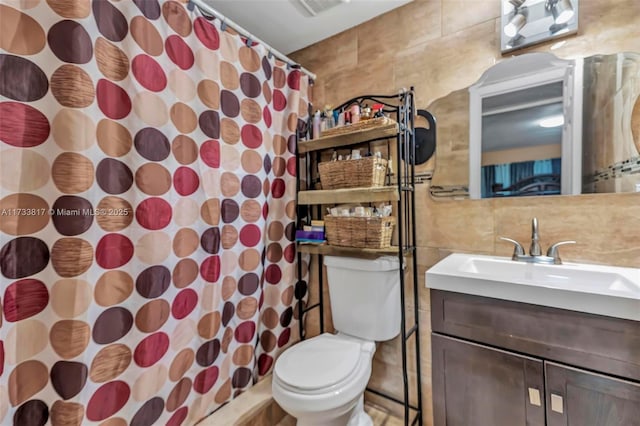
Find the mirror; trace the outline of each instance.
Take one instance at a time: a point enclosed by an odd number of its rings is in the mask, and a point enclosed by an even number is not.
[[[438,141],[436,146],[435,165],[431,186],[431,195],[437,198],[469,198],[469,187],[481,188],[482,182],[481,165],[473,168],[470,180],[470,152],[483,152],[479,141],[470,146],[470,140],[480,139],[483,134],[495,144],[501,133],[511,135],[510,140],[522,142],[532,138],[531,125],[540,126],[540,110],[546,110],[545,115],[551,115],[550,110],[562,111],[565,121],[562,125],[541,130],[540,138],[548,136],[547,152],[539,147],[532,149],[541,160],[556,159],[559,151],[561,174],[574,180],[560,192],[565,194],[619,192],[631,192],[640,190],[640,132],[640,54],[628,52],[609,55],[596,55],[569,61],[560,60],[550,54],[530,53],[500,62],[487,70],[473,87],[483,87],[482,83],[487,81],[490,88],[498,85],[501,90],[488,92],[490,96],[476,96],[475,116],[471,104],[470,88],[462,88],[432,102],[426,109],[435,116],[438,123]],[[521,67],[512,67],[508,64],[517,59],[522,63],[522,57],[535,58],[535,55],[547,55],[552,63],[568,65],[571,72],[546,86],[538,84],[513,85],[507,90],[502,90],[504,81],[517,81],[526,76]],[[542,178],[538,184],[539,191],[522,191],[524,185],[508,192],[506,182],[496,182],[495,189],[503,192],[497,196],[557,194],[558,181],[551,180],[547,185]],[[541,174],[555,175],[558,169],[558,160],[542,165],[533,165],[538,169],[549,172]],[[529,99],[532,110],[513,108],[514,100]],[[574,88],[570,98],[560,93],[557,81]],[[483,117],[478,111],[482,111],[483,104],[477,105],[477,99],[485,102],[484,107],[490,111],[506,112],[506,116],[491,113]],[[583,107],[575,109],[567,114],[567,101]],[[528,117],[527,123],[517,120],[518,116]],[[562,133],[561,144],[557,145],[558,133]],[[530,125],[529,130],[523,130],[525,125]],[[571,170],[565,170],[570,163]]]

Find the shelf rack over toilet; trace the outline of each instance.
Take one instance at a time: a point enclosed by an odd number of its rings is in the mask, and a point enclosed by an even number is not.
[[[410,280],[406,279],[405,272],[400,268],[401,306],[402,320],[400,333],[403,389],[401,397],[368,386],[366,391],[403,406],[404,425],[422,425],[423,411],[422,403],[419,326],[419,294],[416,250],[415,209],[415,139],[414,124],[415,114],[413,87],[408,90],[403,89],[394,95],[365,95],[351,99],[338,106],[337,110],[347,110],[352,104],[381,104],[385,115],[393,119],[395,123],[322,137],[310,140],[311,120],[299,128],[296,145],[298,229],[312,220],[323,218],[323,205],[357,202],[372,203],[383,201],[395,201],[396,228],[394,245],[388,248],[376,249],[343,247],[326,245],[298,245],[298,278],[303,276],[303,253],[319,256],[315,263],[318,280],[318,302],[306,307],[301,301],[305,294],[296,287],[300,337],[305,340],[305,320],[308,313],[314,310],[319,310],[320,333],[325,332],[323,286],[322,255],[374,258],[385,255],[395,255],[409,268]],[[365,144],[370,147],[372,142],[386,140],[387,153],[395,152],[386,186],[381,187],[338,190],[313,190],[319,181],[317,169],[323,150],[342,148]],[[408,341],[413,337],[415,342],[415,376],[416,402],[410,401],[410,389]],[[413,321],[407,325],[407,313],[406,296],[407,286],[411,286],[413,296]],[[302,188],[302,176],[305,176],[306,188]]]

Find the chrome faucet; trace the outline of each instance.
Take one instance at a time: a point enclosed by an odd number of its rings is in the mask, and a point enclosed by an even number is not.
[[[531,243],[529,251],[529,255],[526,255],[524,248],[520,243],[512,239],[504,237],[499,237],[499,239],[514,244],[514,251],[512,257],[513,261],[521,261],[533,263],[556,264],[561,264],[562,262],[559,253],[558,247],[567,244],[575,244],[577,241],[563,241],[552,244],[547,251],[546,256],[542,256],[541,248],[539,242],[538,220],[534,217],[532,220],[532,234]]]

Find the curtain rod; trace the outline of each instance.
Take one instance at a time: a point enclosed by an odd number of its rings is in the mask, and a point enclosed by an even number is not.
[[[255,41],[265,46],[271,54],[290,65],[294,65],[302,72],[314,80],[316,79],[316,75],[289,58],[289,57],[283,54],[246,30],[241,26],[214,9],[203,0],[189,0],[189,3],[196,6],[202,11],[206,12],[207,14],[219,19],[222,23],[232,27],[235,30],[243,36],[253,41]]]

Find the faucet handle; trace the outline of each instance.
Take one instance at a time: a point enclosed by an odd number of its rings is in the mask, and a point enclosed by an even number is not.
[[[571,244],[575,244],[576,242],[577,241],[570,240],[568,241],[563,241],[552,244],[549,248],[547,252],[547,257],[549,257],[553,258],[553,260],[554,264],[558,265],[562,263],[559,255],[559,251],[558,247],[562,245]]]
[[[520,256],[524,256],[525,252],[523,246],[517,241],[509,238],[503,237],[499,237],[500,240],[506,241],[511,243],[514,244],[514,251],[512,257],[513,260],[518,260],[519,255]]]

